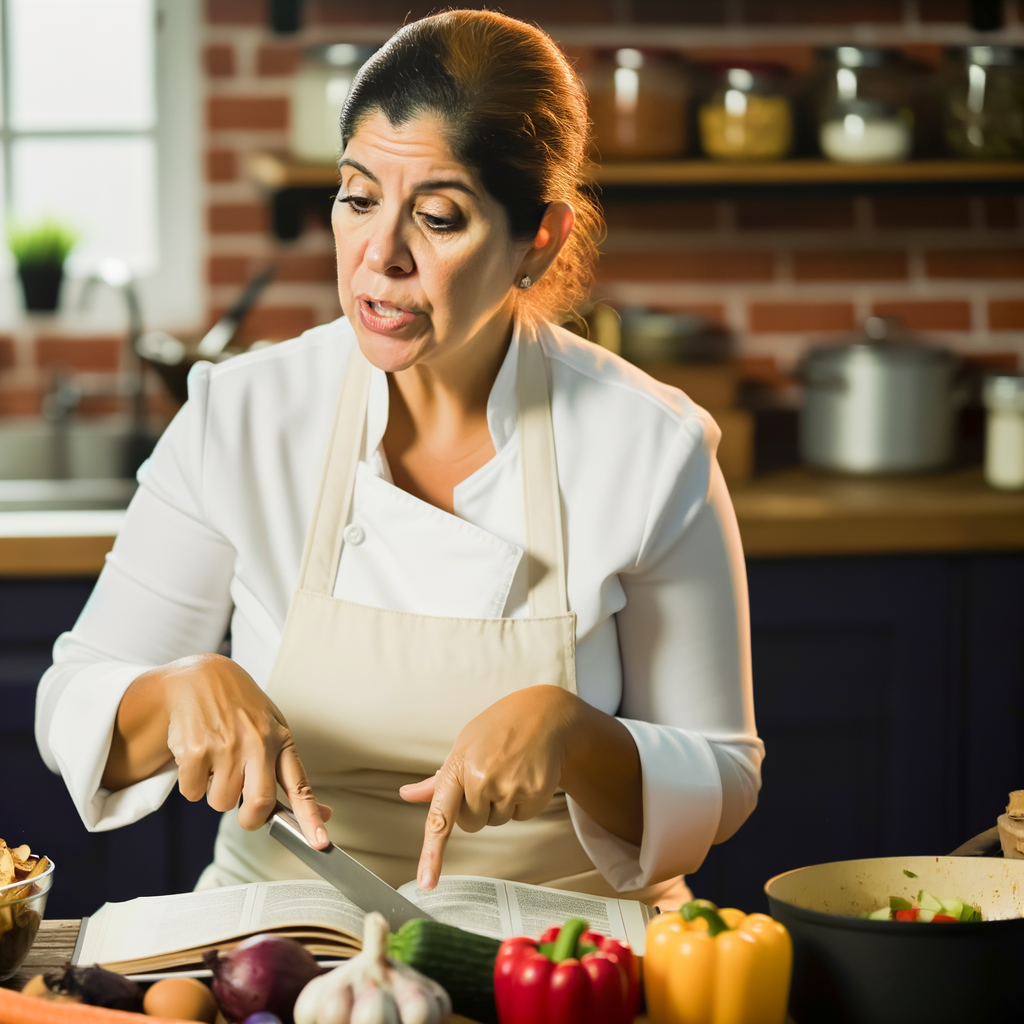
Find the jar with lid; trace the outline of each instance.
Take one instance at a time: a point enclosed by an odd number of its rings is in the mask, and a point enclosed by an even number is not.
[[[865,46],[839,46],[819,52],[822,70],[818,103],[819,144],[825,157],[839,162],[858,163],[896,161],[908,158],[913,148],[914,120],[911,77],[913,71],[898,51]]]
[[[587,91],[596,147],[601,158],[644,158],[677,156],[687,149],[687,122],[690,86],[685,67],[679,55],[666,51],[628,48],[597,53],[593,65],[582,75]]]
[[[375,51],[376,47],[342,43],[305,49],[299,70],[293,79],[292,90],[290,147],[293,155],[300,160],[312,162],[331,162],[337,159],[340,146],[339,117],[350,87],[357,72]]]
[[[984,403],[987,408],[984,479],[993,487],[1011,490],[1024,490],[1024,375],[995,375],[986,381],[983,393]]]
[[[943,79],[945,134],[947,146],[953,154],[964,157],[986,159],[1012,159],[1024,156],[1024,49],[981,45],[947,49]]]
[[[734,62],[714,65],[711,69],[714,85],[710,97],[701,104],[699,115],[701,141],[705,154],[713,159],[740,160],[772,160],[784,158],[790,151],[793,140],[793,114],[790,100],[786,93],[784,67],[762,62]]]

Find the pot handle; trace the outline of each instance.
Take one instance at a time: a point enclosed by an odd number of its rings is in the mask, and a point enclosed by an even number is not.
[[[953,851],[948,855],[955,857],[995,857],[1001,855],[1001,844],[998,827],[994,827],[974,837]]]
[[[972,393],[972,389],[969,381],[961,377],[955,380],[952,388],[950,392],[950,398],[951,408],[955,411],[959,410],[965,407],[971,399]]]

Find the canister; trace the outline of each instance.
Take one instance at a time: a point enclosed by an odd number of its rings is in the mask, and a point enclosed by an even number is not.
[[[992,487],[1009,490],[1024,490],[1024,375],[995,375],[986,381],[983,392],[984,402],[987,410],[985,456],[985,479]]]
[[[290,146],[293,156],[302,161],[315,162],[332,162],[337,159],[341,144],[339,122],[340,114],[354,77],[363,64],[375,51],[376,47],[343,43],[336,43],[328,46],[309,47],[304,51],[301,66],[293,81]]]

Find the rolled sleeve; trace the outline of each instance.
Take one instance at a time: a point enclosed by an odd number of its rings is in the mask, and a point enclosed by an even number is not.
[[[570,798],[570,812],[578,838],[595,866],[617,891],[638,890],[652,883],[695,870],[701,863],[717,832],[722,808],[722,788],[716,760],[708,741],[699,734],[646,722],[620,719],[632,736],[639,752],[642,772],[644,823],[642,844],[638,846],[616,836],[601,827]]]
[[[712,845],[733,835],[756,806],[763,748],[754,723],[747,594],[743,554],[731,502],[714,455],[719,432],[706,413],[699,410],[683,420],[653,493],[648,524],[636,565],[619,576],[627,602],[616,616],[623,676],[621,720],[634,738],[641,763],[644,829],[640,847],[602,830],[578,805],[570,806],[579,841],[610,884],[620,891],[640,889],[698,869]]]
[[[176,783],[175,767],[114,793],[102,788],[101,779],[109,752],[117,710],[124,693],[135,679],[150,667],[106,662],[84,665],[72,661],[63,663],[50,687],[61,690],[39,746],[45,743],[56,768],[64,778],[70,794],[86,828],[92,831],[112,830],[136,821],[155,810],[162,804]]]
[[[140,487],[126,513],[124,523],[95,588],[73,629],[56,640],[53,664],[42,677],[37,693],[35,729],[37,744],[48,768],[61,774],[86,828],[99,832],[128,825],[160,807],[173,787],[177,770],[173,767],[115,793],[101,787],[121,699],[133,681],[146,671],[189,654],[217,650],[224,637],[232,605],[230,590],[235,554],[229,542],[201,521],[200,488],[195,476],[200,470],[205,375],[193,373],[190,382],[200,401],[190,401],[161,438],[151,459],[140,470]]]

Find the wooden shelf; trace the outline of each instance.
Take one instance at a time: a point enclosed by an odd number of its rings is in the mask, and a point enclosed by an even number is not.
[[[774,162],[720,162],[708,160],[693,160],[610,162],[596,168],[593,176],[596,183],[603,186],[776,185],[795,185],[816,184],[853,186],[901,183],[951,183],[976,184],[1016,181],[1024,188],[1024,161],[991,161],[929,160],[874,164],[843,164],[823,160],[796,159]]]
[[[704,186],[841,185],[855,188],[859,186],[914,183],[980,185],[995,183],[1014,183],[1024,191],[1024,161],[923,160],[876,164],[845,164],[813,159],[796,159],[772,162],[723,162],[708,160],[662,160],[610,162],[593,167],[592,180],[601,187]],[[275,153],[257,153],[250,158],[249,171],[254,180],[270,189],[332,187],[338,183],[338,172],[333,164],[309,164]]]
[[[251,177],[258,183],[269,189],[331,187],[337,186],[339,179],[338,168],[332,163],[309,163],[296,160],[285,154],[262,152],[250,156],[248,167]]]

